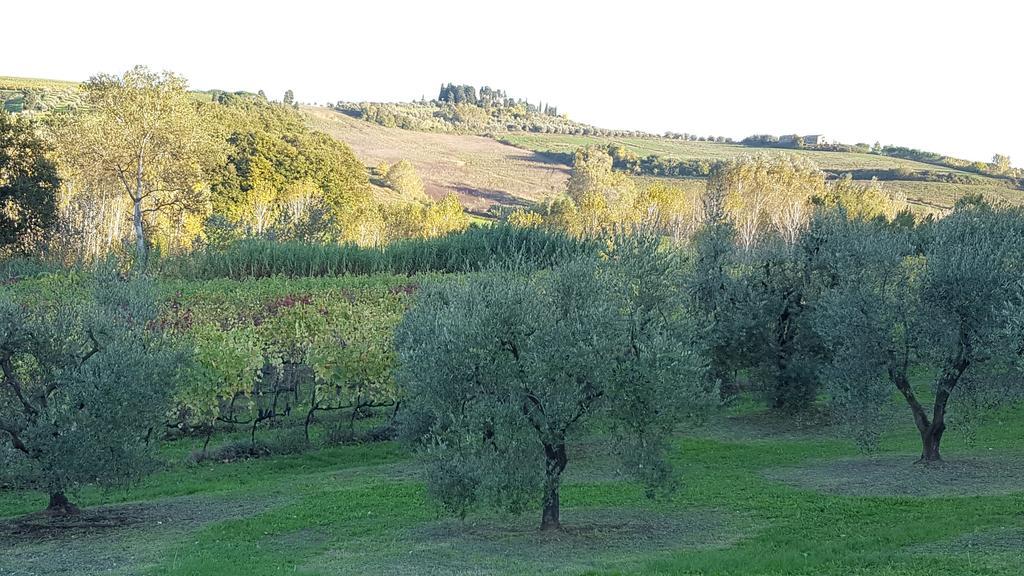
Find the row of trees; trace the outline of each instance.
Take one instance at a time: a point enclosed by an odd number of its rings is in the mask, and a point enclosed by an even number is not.
[[[534,105],[523,99],[510,98],[505,91],[498,89],[493,89],[488,86],[482,86],[478,93],[476,87],[469,85],[456,85],[450,83],[441,86],[436,102],[455,104],[467,104],[484,108],[499,107],[511,108],[518,107],[524,108],[526,112],[558,117],[557,107],[540,103]]]
[[[508,269],[423,290],[398,330],[399,381],[410,397],[403,433],[429,460],[428,489],[449,511],[460,514],[479,504],[518,510],[540,502],[542,530],[559,526],[559,481],[569,463],[567,445],[591,429],[614,432],[606,448],[623,458],[622,470],[633,473],[651,489],[672,484],[665,457],[666,439],[677,422],[708,407],[744,373],[775,408],[789,412],[807,409],[821,397],[858,442],[870,447],[887,425],[880,415],[898,393],[921,438],[921,462],[941,461],[940,445],[951,413],[964,426],[981,409],[1024,398],[1024,331],[1024,210],[994,207],[977,198],[961,202],[947,218],[916,223],[905,214],[893,219],[845,209],[843,201],[815,204],[805,226],[790,237],[784,225],[745,245],[721,193],[709,185],[707,215],[690,246],[667,248],[657,236],[644,233],[611,239],[604,259],[579,261],[536,275]]]
[[[589,147],[576,151],[565,198],[554,200],[532,211],[518,210],[508,216],[509,221],[519,225],[542,226],[564,230],[579,236],[595,236],[610,226],[646,224],[677,240],[689,237],[709,216],[707,198],[713,196],[735,227],[740,244],[748,249],[771,233],[778,233],[791,244],[807,225],[816,205],[839,205],[852,214],[870,219],[879,216],[891,218],[906,205],[903,201],[886,194],[874,183],[856,183],[850,177],[826,182],[826,175],[807,159],[786,155],[763,155],[744,157],[707,166],[708,178],[703,199],[699,188],[675,186],[660,183],[641,185],[624,173],[613,170],[617,158],[621,158],[625,149],[613,146],[610,154],[600,147]]]
[[[987,176],[1006,178],[1020,185],[1020,180],[1024,178],[1024,169],[1012,167],[1010,157],[1002,154],[995,154],[991,163],[976,161],[975,162],[911,148],[890,145],[880,146],[876,144],[875,153],[888,156],[918,161],[954,169],[973,172]]]
[[[402,236],[412,223],[401,218],[412,211],[395,211],[374,199],[366,170],[346,145],[305,127],[301,115],[287,105],[268,103],[264,97],[239,95],[206,101],[189,92],[184,78],[139,67],[120,76],[98,75],[84,85],[84,107],[35,120],[0,115],[0,154],[9,159],[0,173],[1,216],[5,223],[0,249],[28,252],[46,250],[69,259],[97,259],[130,240],[140,261],[152,247],[170,254],[248,237],[377,245]]]
[[[335,110],[360,119],[388,127],[396,127],[409,130],[484,135],[492,135],[513,132],[545,133],[611,137],[654,137],[642,131],[614,130],[604,129],[573,121],[552,106],[510,99],[503,105],[475,104],[464,98],[460,101],[454,97],[446,101],[433,100],[406,103],[348,102],[339,101],[333,105]]]

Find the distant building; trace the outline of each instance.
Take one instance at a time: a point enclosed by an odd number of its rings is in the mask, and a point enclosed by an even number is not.
[[[778,141],[780,146],[795,146],[802,141],[802,145],[807,146],[820,146],[827,145],[831,143],[823,134],[814,134],[801,136],[796,134],[780,135]]]

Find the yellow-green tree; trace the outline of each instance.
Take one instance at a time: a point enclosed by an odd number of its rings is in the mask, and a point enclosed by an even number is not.
[[[449,192],[440,202],[433,203],[427,206],[423,219],[424,225],[424,237],[435,237],[465,230],[469,224],[469,219],[456,195]]]
[[[204,167],[221,155],[220,147],[207,128],[199,104],[188,93],[185,79],[170,72],[157,73],[138,65],[120,76],[103,74],[92,77],[84,86],[85,104],[80,111],[64,117],[57,123],[55,131],[58,153],[67,187],[72,194],[89,190],[101,198],[127,197],[131,207],[131,223],[137,258],[144,262],[147,249],[146,229],[148,216],[162,215],[180,220],[188,215],[203,212],[208,207],[208,189],[204,182]]]
[[[589,147],[576,151],[574,158],[573,169],[567,184],[567,195],[575,206],[577,222],[569,227],[577,229],[578,233],[589,236],[597,235],[611,224],[625,224],[637,222],[640,217],[637,207],[638,190],[636,184],[626,174],[614,172],[612,168],[612,159],[605,150],[597,147]],[[562,215],[568,215],[572,210],[562,210]]]
[[[735,227],[739,244],[748,251],[766,234],[773,231],[792,245],[807,224],[813,209],[813,199],[823,193],[825,186],[824,174],[809,160],[790,155],[760,155],[732,160],[718,165],[709,177],[706,195],[721,196],[726,215],[731,219]]]
[[[413,165],[406,160],[401,160],[389,168],[386,178],[389,187],[408,199],[423,199],[426,197],[424,183]]]
[[[866,184],[856,183],[848,176],[830,183],[821,199],[824,206],[832,208],[838,207],[842,209],[850,219],[872,220],[881,217],[892,219],[900,211],[906,209],[906,202],[901,198],[895,198],[883,191],[875,179]]]

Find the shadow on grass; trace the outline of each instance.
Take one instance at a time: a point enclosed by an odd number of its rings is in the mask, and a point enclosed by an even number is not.
[[[251,516],[284,503],[283,499],[277,497],[261,498],[219,498],[204,496],[186,496],[145,502],[87,508],[77,515],[66,517],[52,517],[36,514],[0,521],[0,575],[30,574],[36,576],[72,574],[79,576],[116,573],[139,574],[142,568],[157,561],[164,550],[185,534],[216,522]]]
[[[913,497],[1001,495],[1024,491],[1024,458],[1020,455],[996,455],[955,457],[941,464],[925,465],[916,463],[917,455],[905,454],[840,459],[813,462],[800,466],[770,469],[763,472],[765,477],[799,488],[830,494],[850,496],[909,496]]]
[[[704,549],[730,546],[741,536],[736,520],[720,510],[695,508],[684,513],[622,508],[565,509],[562,531],[540,532],[534,515],[466,520],[439,520],[401,531],[393,543],[381,540],[348,542],[323,554],[302,568],[311,572],[344,575],[431,575],[494,575],[507,573],[514,568],[516,573],[557,574],[635,567],[641,558],[657,553],[686,549]]]

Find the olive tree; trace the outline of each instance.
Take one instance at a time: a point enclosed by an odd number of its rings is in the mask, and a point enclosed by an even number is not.
[[[403,435],[416,441],[432,461],[428,478],[429,491],[450,511],[462,514],[479,501],[518,511],[539,500],[542,508],[541,530],[560,528],[560,483],[569,461],[569,444],[597,421],[613,430],[625,468],[651,487],[667,485],[671,477],[664,457],[671,427],[687,410],[701,407],[712,394],[704,387],[687,320],[677,303],[674,255],[655,250],[655,239],[619,241],[603,264],[584,259],[547,271],[500,270],[423,287],[395,335],[399,361],[397,378],[408,399]]]
[[[155,316],[155,304],[143,280],[122,281],[115,275],[103,273],[90,294],[68,293],[52,302],[39,303],[5,292],[0,293],[0,438],[4,443],[4,464],[0,476],[10,483],[48,492],[50,513],[73,513],[76,509],[65,494],[86,483],[110,485],[126,483],[149,470],[152,426],[159,421],[166,408],[166,399],[177,364],[177,354],[157,335],[147,330],[147,323]]]
[[[1021,386],[1020,377],[1010,377],[1013,360],[1019,355],[1007,333],[1006,303],[1012,300],[1024,269],[1024,219],[1019,209],[993,208],[976,198],[959,202],[950,216],[914,229],[834,216],[830,239],[820,247],[827,252],[832,284],[818,307],[818,329],[830,346],[833,360],[828,374],[832,397],[839,414],[870,436],[877,433],[877,412],[896,389],[908,405],[922,440],[921,462],[941,462],[940,446],[951,401],[968,404],[973,396],[1006,397]],[[929,407],[912,382],[911,371],[922,366],[931,376],[934,399]]]

